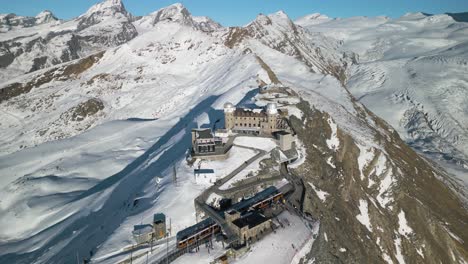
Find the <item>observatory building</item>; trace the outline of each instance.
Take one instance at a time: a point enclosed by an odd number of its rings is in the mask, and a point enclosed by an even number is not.
[[[228,102],[224,106],[225,126],[226,130],[236,133],[254,134],[261,135],[272,135],[274,132],[286,130],[287,124],[282,116],[281,110],[277,109],[276,103],[268,103],[265,108],[252,109],[244,108],[236,108],[233,104]]]

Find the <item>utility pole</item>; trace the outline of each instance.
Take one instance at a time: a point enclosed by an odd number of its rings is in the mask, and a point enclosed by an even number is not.
[[[169,237],[166,235],[166,263],[168,264],[169,262],[168,245],[169,245],[168,242]]]
[[[171,217],[170,219],[169,217],[169,236],[173,235],[172,234]]]
[[[77,264],[79,264],[79,259],[78,252],[76,252],[76,258]]]
[[[175,163],[173,166],[173,181],[175,185],[176,187],[177,185],[177,173]]]
[[[130,257],[130,264],[132,264],[132,260],[133,246],[133,242],[132,244],[131,250],[130,254],[131,252]]]

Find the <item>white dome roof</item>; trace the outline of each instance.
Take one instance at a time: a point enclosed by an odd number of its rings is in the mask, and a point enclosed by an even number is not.
[[[278,113],[277,108],[277,104],[275,103],[268,103],[266,107],[266,110],[268,114],[276,114]]]
[[[234,112],[236,108],[235,107],[232,103],[228,102],[227,101],[224,105],[224,112],[227,113],[232,113]]]
[[[234,105],[232,103],[228,102],[227,101],[224,105],[224,108],[234,108]]]

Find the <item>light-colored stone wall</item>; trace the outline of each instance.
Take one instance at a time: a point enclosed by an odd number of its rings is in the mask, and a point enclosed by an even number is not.
[[[291,134],[287,133],[289,134],[280,135],[279,138],[280,146],[281,150],[286,151],[286,150],[290,150],[292,147],[293,138]]]
[[[239,127],[248,127],[246,128],[253,127],[260,127],[261,123],[267,120],[265,119],[267,118],[257,117],[253,117],[239,116],[235,116],[234,119],[234,126]]]
[[[232,112],[226,112],[224,113],[225,121],[225,127],[227,130],[231,130],[234,126],[235,122],[234,113]]]
[[[260,237],[271,228],[272,221],[270,219],[250,229],[246,226],[242,228],[238,229],[239,233],[239,237],[242,242],[245,243],[251,238],[254,240],[258,237]]]
[[[160,239],[166,236],[166,225],[165,223],[161,223],[159,224],[153,224],[153,230],[155,238],[156,239]]]

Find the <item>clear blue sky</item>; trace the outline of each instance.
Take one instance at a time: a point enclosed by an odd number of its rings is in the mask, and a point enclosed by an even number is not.
[[[423,12],[436,14],[448,12],[468,12],[468,0],[347,0],[182,0],[178,1],[170,0],[123,0],[128,11],[135,15],[144,15],[163,7],[178,2],[184,4],[194,16],[206,15],[226,26],[243,25],[251,21],[260,13],[269,14],[282,9],[293,19],[312,13],[318,12],[333,17],[370,16],[386,15],[392,17],[398,17],[408,12]],[[19,15],[33,16],[45,9],[51,10],[58,18],[69,19],[84,13],[91,5],[101,1],[97,0],[0,0],[0,13],[15,13]]]

